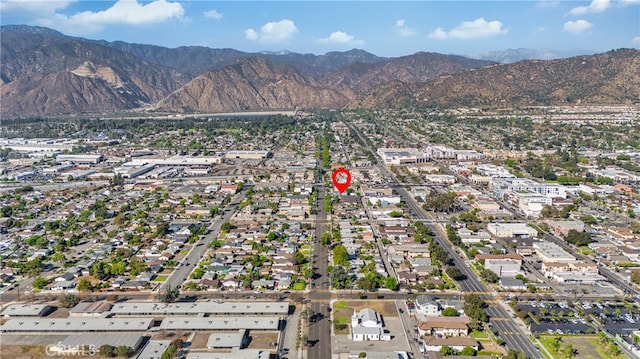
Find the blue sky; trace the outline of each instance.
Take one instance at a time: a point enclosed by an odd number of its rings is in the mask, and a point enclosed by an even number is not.
[[[293,52],[321,54],[358,48],[380,56],[402,56],[424,51],[466,55],[474,55],[489,51],[516,48],[550,49],[556,51],[581,49],[600,52],[623,47],[640,47],[640,0],[542,1],[216,1],[130,0],[108,1],[52,0],[1,0],[0,5],[0,20],[2,24],[25,24],[51,27],[65,34],[93,39],[116,40],[172,47],[187,45],[197,45],[215,48],[232,48],[247,52],[288,50]]]

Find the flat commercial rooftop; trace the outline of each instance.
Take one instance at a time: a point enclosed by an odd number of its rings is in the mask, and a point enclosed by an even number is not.
[[[87,332],[92,331],[96,332],[113,331],[145,331],[150,328],[153,320],[152,318],[73,318],[31,318],[9,319],[0,329],[3,332],[75,332],[80,331]]]
[[[243,349],[241,350],[233,350],[230,352],[226,352],[214,353],[210,352],[190,353],[186,356],[186,359],[269,359],[271,354],[269,350],[253,349]]]
[[[220,316],[216,317],[170,317],[163,319],[159,329],[170,330],[236,330],[240,329],[257,330],[279,330],[279,325],[280,321],[279,317],[268,316],[256,317],[243,317]]]
[[[211,334],[207,342],[207,348],[242,348],[244,340],[246,334],[246,330],[241,329],[235,332],[219,332]]]
[[[150,340],[140,353],[135,359],[160,359],[162,355],[167,349],[171,343],[171,340]]]
[[[43,304],[14,304],[7,307],[2,313],[3,316],[42,316],[52,308],[51,306]]]
[[[152,302],[125,302],[115,304],[111,309],[111,313],[118,316],[130,315],[136,315],[140,316],[147,315],[159,316],[168,315],[199,315],[204,314],[227,315],[286,315],[289,311],[289,304],[278,302],[219,302],[170,303]]]
[[[85,346],[92,346],[95,348],[99,348],[103,345],[110,345],[116,347],[123,345],[136,350],[141,344],[144,336],[127,333],[108,334],[104,333],[92,333],[90,334],[75,334],[69,336],[59,344],[60,347],[65,348],[79,348]]]

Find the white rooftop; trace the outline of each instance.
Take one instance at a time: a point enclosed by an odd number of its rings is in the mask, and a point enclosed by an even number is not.
[[[169,346],[172,340],[150,340],[140,353],[135,359],[160,359],[162,355],[166,350]]]
[[[279,330],[280,318],[271,316],[250,317],[246,316],[241,317],[229,316],[220,316],[216,317],[170,317],[163,319],[159,329],[170,330],[235,330],[239,329],[260,330]]]
[[[286,315],[289,311],[289,304],[284,302],[204,302],[182,303],[139,302],[125,302],[115,304],[111,309],[111,313],[117,315],[195,315],[204,314],[237,315],[251,314],[258,315]]]
[[[222,352],[218,353],[206,352],[190,352],[186,357],[186,359],[266,359],[270,358],[270,351],[257,349],[243,349],[241,350],[233,350],[230,352]]]
[[[58,331],[63,332],[86,331],[145,331],[150,328],[153,320],[152,318],[72,318],[30,318],[10,319],[0,328],[2,332],[53,332]]]
[[[40,316],[44,312],[48,311],[51,306],[44,304],[12,304],[7,307],[2,313],[3,316]]]

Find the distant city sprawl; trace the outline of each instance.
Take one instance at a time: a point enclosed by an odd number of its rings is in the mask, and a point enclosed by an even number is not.
[[[52,118],[8,119],[0,124],[0,285],[2,346],[0,356],[113,356],[145,358],[408,358],[457,355],[482,355],[506,358],[571,358],[587,352],[602,358],[632,358],[638,356],[640,302],[640,129],[637,106],[527,107],[498,110],[475,108],[408,108],[400,110],[335,110],[178,115],[56,119]]]

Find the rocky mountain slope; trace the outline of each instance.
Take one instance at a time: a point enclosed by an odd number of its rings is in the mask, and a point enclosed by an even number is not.
[[[268,109],[315,108],[342,108],[349,100],[340,92],[324,87],[311,77],[306,77],[291,66],[274,63],[262,57],[239,59],[236,64],[228,66],[223,69],[207,72],[197,77],[181,88],[159,102],[155,108],[162,110],[175,110],[187,112],[220,112]]]
[[[17,117],[79,113],[105,113],[136,109],[188,112],[219,112],[306,108],[335,108],[350,107],[381,108],[403,106],[472,106],[495,107],[526,105],[597,103],[638,103],[640,95],[640,50],[623,49],[595,55],[548,61],[532,60],[503,65],[464,57],[423,52],[396,58],[381,58],[361,50],[328,53],[324,55],[298,54],[288,52],[257,54],[250,54],[231,49],[212,49],[197,47],[169,49],[156,46],[88,40],[66,36],[50,29],[27,26],[1,26],[0,81],[1,111],[3,116]]]
[[[98,43],[130,53],[148,62],[181,70],[195,76],[211,70],[221,69],[234,63],[241,58],[256,57],[264,57],[274,62],[293,66],[304,75],[319,78],[339,69],[354,63],[376,63],[386,59],[361,50],[356,49],[343,52],[330,52],[323,55],[301,54],[289,52],[249,53],[227,48],[223,49],[217,49],[195,46],[172,48],[150,45],[128,43],[119,41],[113,42],[99,41]]]
[[[42,114],[62,114],[66,113],[116,111],[135,108],[158,101],[190,80],[190,76],[172,69],[148,63],[128,53],[79,39],[64,36],[53,31],[39,30],[34,32],[18,31],[6,31],[3,26],[1,41],[1,54],[0,61],[3,65],[0,74],[2,81],[0,92],[2,99],[2,113],[6,115],[28,116]]]
[[[355,108],[360,107],[377,108],[399,103],[409,103],[419,106],[434,106],[451,107],[467,106],[482,107],[503,107],[528,105],[591,104],[621,104],[640,103],[640,50],[621,49],[600,54],[547,61],[536,60],[524,61],[506,65],[497,65],[442,76],[413,88],[408,84],[386,84],[359,96],[347,106]],[[379,101],[381,93],[386,95]]]

